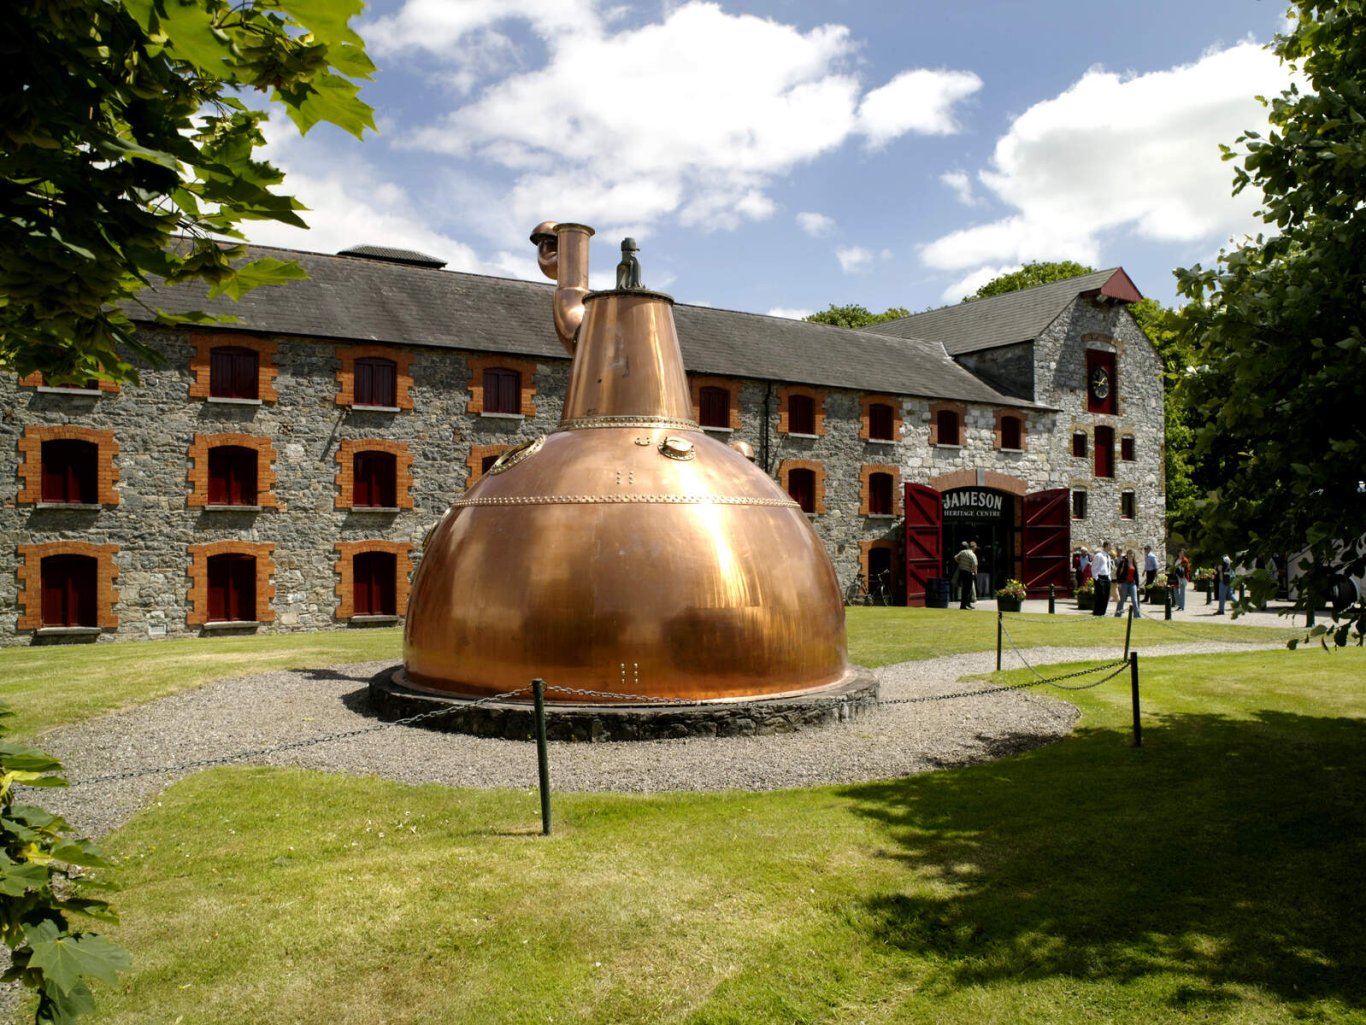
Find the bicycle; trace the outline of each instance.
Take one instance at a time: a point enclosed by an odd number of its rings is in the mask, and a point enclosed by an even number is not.
[[[885,570],[875,576],[872,586],[869,586],[866,576],[861,573],[851,583],[846,590],[845,605],[871,605],[892,606],[893,598],[890,570]]]

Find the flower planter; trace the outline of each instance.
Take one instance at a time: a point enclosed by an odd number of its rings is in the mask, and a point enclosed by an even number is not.
[[[1004,612],[1020,612],[1022,603],[1021,599],[1012,597],[999,597],[996,599],[998,610]]]

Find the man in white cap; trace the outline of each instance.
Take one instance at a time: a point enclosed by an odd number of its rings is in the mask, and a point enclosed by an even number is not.
[[[1104,541],[1094,554],[1091,563],[1093,578],[1095,582],[1095,598],[1093,616],[1105,616],[1107,609],[1111,588],[1112,563],[1110,553],[1110,542]]]

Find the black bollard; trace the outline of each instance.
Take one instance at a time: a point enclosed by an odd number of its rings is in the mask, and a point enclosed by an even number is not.
[[[1048,612],[1050,615],[1055,614],[1056,610],[1055,606],[1056,592],[1056,586],[1050,583],[1048,593]]]
[[[998,610],[997,638],[996,639],[996,671],[1001,671],[1002,665],[1002,646],[1003,624],[1003,613]]]
[[[1142,743],[1140,712],[1139,675],[1138,653],[1134,652],[1130,657],[1131,671],[1131,683],[1134,747],[1141,747]]]
[[[545,710],[544,703],[544,681],[537,677],[532,683],[535,710],[539,784],[543,831],[543,835],[551,835],[550,784]]]
[[[1128,659],[1130,651],[1130,642],[1134,612],[1134,605],[1130,602],[1126,624],[1126,631],[1124,651],[1124,657]]]
[[[1173,589],[1168,585],[1164,590],[1164,620],[1169,621],[1172,619],[1173,607]]]

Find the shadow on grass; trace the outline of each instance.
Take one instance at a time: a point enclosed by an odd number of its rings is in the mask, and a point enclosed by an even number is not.
[[[939,962],[939,984],[953,987],[1053,977],[1124,981],[1171,971],[1186,978],[1168,997],[1171,1005],[1232,999],[1234,986],[1254,985],[1286,1001],[1336,1000],[1355,1008],[1366,1006],[1366,891],[1366,721],[1262,711],[1249,721],[1189,714],[1150,721],[1140,750],[1120,730],[1081,730],[1065,746],[974,769],[844,790],[858,811],[883,823],[892,844],[886,852],[935,884],[872,897],[865,903],[878,941]]]

